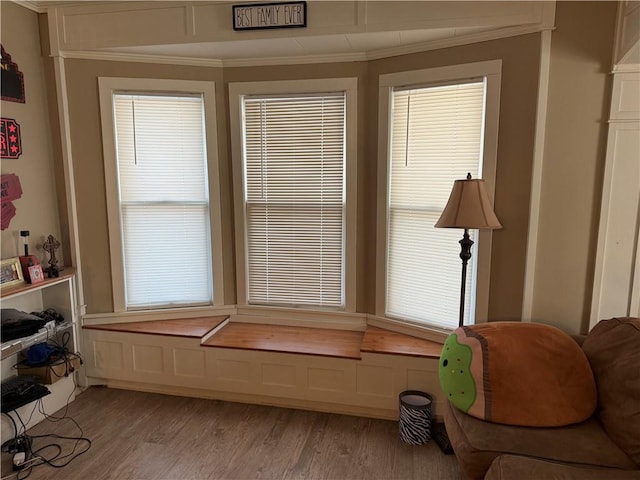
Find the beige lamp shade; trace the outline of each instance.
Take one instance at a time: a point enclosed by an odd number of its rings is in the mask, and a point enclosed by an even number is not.
[[[446,206],[435,226],[442,228],[487,229],[500,229],[502,226],[499,221],[494,212],[486,191],[484,179],[469,179],[456,180]]]

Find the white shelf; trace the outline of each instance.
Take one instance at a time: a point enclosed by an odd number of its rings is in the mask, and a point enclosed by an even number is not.
[[[73,327],[72,321],[64,321],[62,324],[56,325],[51,329],[43,328],[33,335],[8,341],[1,344],[1,359],[3,360],[26,349],[35,344],[47,341],[50,338],[58,333]]]
[[[24,283],[24,284],[11,287],[3,288],[0,291],[0,298],[7,300],[19,296],[35,292],[66,282],[70,282],[73,278],[75,274],[75,269],[65,268],[64,271],[61,271],[59,277],[47,279],[40,283],[36,284],[30,284]]]
[[[50,328],[44,328],[32,335],[1,343],[1,367],[3,381],[16,375],[17,371],[14,367],[20,360],[20,354],[32,345],[54,338],[60,341],[63,334],[68,331],[71,335],[68,349],[78,353],[76,302],[75,295],[75,269],[65,268],[58,278],[47,279],[43,282],[34,285],[26,284],[5,288],[0,291],[0,296],[2,300],[2,308],[13,308],[26,312],[41,311],[48,308],[53,308],[64,317],[64,321],[58,325],[48,324]],[[44,397],[43,404],[47,414],[52,414],[66,405],[67,401],[75,398],[74,378],[70,376],[51,385],[47,385],[52,394]],[[32,419],[26,426],[30,427],[42,420],[43,416],[34,410],[35,403],[33,402],[17,410],[20,414]],[[13,427],[8,419],[3,414],[2,421],[2,443],[13,435]],[[33,412],[38,414],[30,417]]]

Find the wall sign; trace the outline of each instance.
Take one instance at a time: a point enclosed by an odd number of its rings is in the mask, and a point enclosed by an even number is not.
[[[0,200],[1,198],[0,208],[1,230],[5,230],[9,225],[11,220],[15,215],[16,209],[12,202],[22,197],[22,191],[20,181],[18,176],[14,174],[4,174],[0,176]]]
[[[0,159],[17,159],[21,154],[21,144],[20,127],[16,120],[8,118],[0,118]]]
[[[239,30],[272,29],[303,27],[307,27],[306,6],[306,1],[301,1],[297,2],[247,4],[235,5],[232,7],[233,13],[233,30]]]
[[[0,86],[1,98],[2,100],[25,103],[24,77],[22,72],[20,72],[16,63],[12,62],[10,55],[5,52],[4,48],[0,45],[1,50],[0,73],[1,71]]]

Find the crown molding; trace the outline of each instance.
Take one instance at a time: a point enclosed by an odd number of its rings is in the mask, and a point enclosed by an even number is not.
[[[0,1],[10,1],[24,7],[37,13],[47,13],[50,9],[68,6],[79,6],[84,0],[69,1],[55,0],[57,1],[49,0],[0,0]],[[92,5],[115,4],[123,1],[121,0],[106,0],[100,2],[96,1],[92,1]]]
[[[538,25],[522,25],[444,39],[392,48],[369,51],[339,54],[326,54],[285,57],[262,57],[235,59],[217,59],[113,52],[99,51],[61,51],[60,56],[64,58],[77,59],[162,64],[170,64],[188,66],[211,67],[248,67],[263,66],[351,62],[375,60],[439,49],[448,48],[550,30],[555,29],[550,27],[546,28]]]
[[[41,4],[41,2],[29,0],[10,0],[14,3],[28,9],[37,13],[46,13],[46,7]]]
[[[547,30],[553,30],[556,28],[547,28],[536,25],[523,25],[482,32],[458,36],[415,44],[404,46],[372,51],[367,54],[367,60],[374,60],[416,53],[477,43],[504,38],[541,32]]]
[[[368,61],[368,54],[365,52],[354,52],[356,53],[334,54],[323,54],[302,56],[286,57],[254,58],[223,60],[223,67],[239,67],[262,66],[285,65],[308,64],[331,63],[339,63],[363,61]]]
[[[617,64],[615,65],[614,65],[611,73],[613,74],[622,73],[640,73],[640,64]]]
[[[61,51],[59,56],[65,58],[72,59],[131,62],[138,63],[169,64],[187,66],[216,67],[223,67],[223,60],[191,57],[167,56],[127,53],[111,52],[85,51]]]

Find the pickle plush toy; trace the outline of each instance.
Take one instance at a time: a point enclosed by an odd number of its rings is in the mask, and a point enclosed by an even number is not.
[[[474,403],[476,399],[476,387],[474,379],[471,373],[472,354],[472,349],[467,345],[459,343],[457,334],[452,334],[447,339],[443,348],[440,360],[439,377],[442,388],[450,402],[460,410],[467,412]]]

